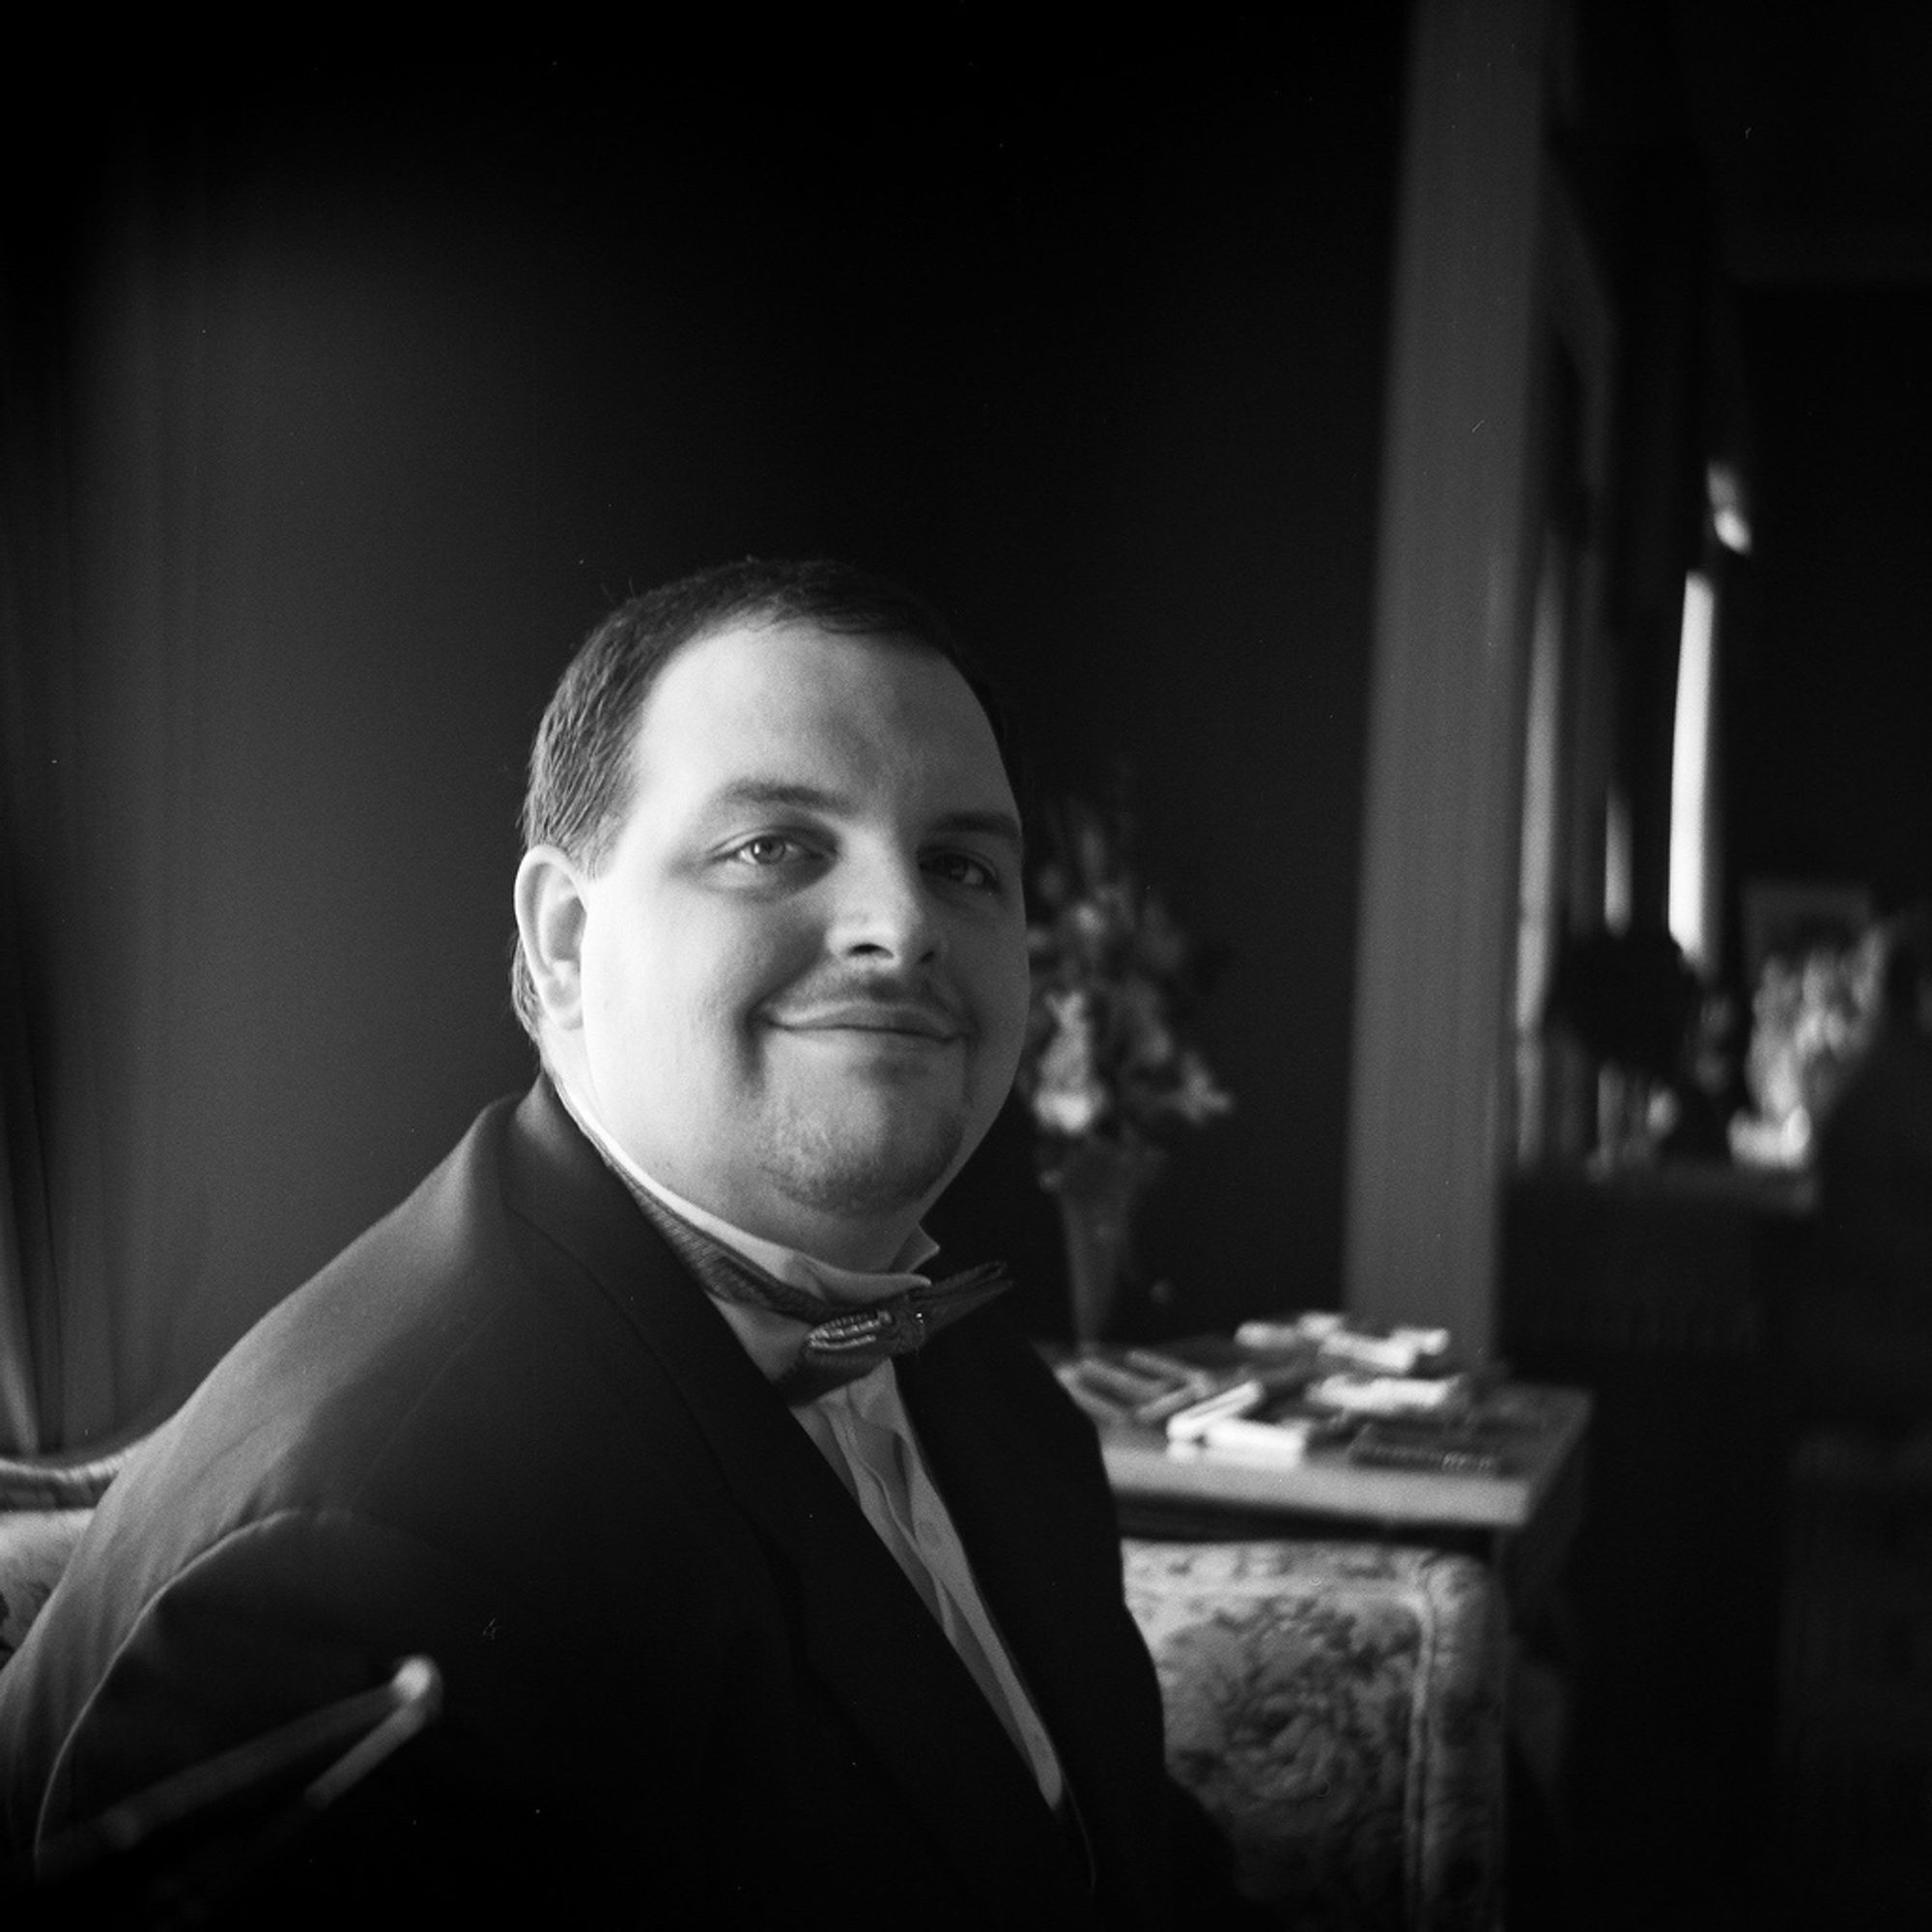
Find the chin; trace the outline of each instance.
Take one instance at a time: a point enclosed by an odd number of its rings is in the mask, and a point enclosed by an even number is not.
[[[765,1163],[770,1179],[787,1199],[815,1211],[850,1218],[882,1216],[923,1208],[942,1188],[963,1156],[963,1122],[953,1118],[936,1122],[929,1117],[915,1122],[887,1121],[862,1132],[815,1122],[805,1131],[786,1135]]]

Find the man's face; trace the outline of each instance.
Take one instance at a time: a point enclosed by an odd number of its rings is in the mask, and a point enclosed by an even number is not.
[[[583,887],[582,1046],[595,1105],[609,1131],[654,1179],[737,1225],[851,1266],[882,1265],[984,1134],[1009,1089],[1022,1040],[1029,986],[1016,808],[987,718],[959,673],[939,655],[793,624],[731,627],[687,645],[667,665],[645,702],[636,742],[633,807],[606,867]]]

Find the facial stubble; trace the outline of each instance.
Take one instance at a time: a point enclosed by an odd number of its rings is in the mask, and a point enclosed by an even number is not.
[[[923,1108],[905,1110],[837,1093],[819,1096],[789,1094],[773,1111],[758,1162],[764,1177],[781,1196],[809,1210],[848,1220],[887,1216],[922,1204],[938,1191],[960,1157],[967,1128],[964,1097],[935,1098]]]

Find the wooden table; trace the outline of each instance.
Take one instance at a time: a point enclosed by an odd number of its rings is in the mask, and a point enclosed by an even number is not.
[[[1488,1399],[1494,1412],[1520,1424],[1504,1473],[1467,1474],[1366,1466],[1350,1462],[1345,1448],[1314,1448],[1300,1464],[1255,1463],[1213,1450],[1171,1447],[1157,1432],[1122,1427],[1103,1431],[1101,1449],[1127,1534],[1231,1537],[1371,1533],[1475,1550],[1495,1562],[1517,1617],[1531,1615],[1552,1585],[1581,1515],[1591,1398],[1581,1389],[1507,1382]]]

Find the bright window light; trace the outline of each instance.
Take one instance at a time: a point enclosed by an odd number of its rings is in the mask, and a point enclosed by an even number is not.
[[[1711,964],[1708,884],[1709,765],[1715,595],[1711,579],[1694,572],[1686,581],[1674,722],[1669,852],[1668,928],[1693,966],[1706,967]]]
[[[1632,821],[1628,798],[1619,788],[1611,787],[1605,800],[1605,836],[1604,922],[1609,930],[1620,933],[1627,930],[1631,922],[1634,898],[1634,846]]]
[[[1561,639],[1559,574],[1546,568],[1538,589],[1527,705],[1520,879],[1520,919],[1516,1002],[1518,1034],[1528,1035],[1538,1027],[1544,1004],[1553,941]]]

